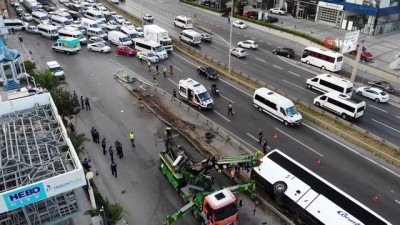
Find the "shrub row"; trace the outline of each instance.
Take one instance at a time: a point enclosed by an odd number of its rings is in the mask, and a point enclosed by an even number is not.
[[[193,2],[193,0],[192,1],[190,0],[180,0],[180,2],[194,6],[205,9],[219,13],[222,11],[220,10],[215,8],[202,5],[196,2]]]

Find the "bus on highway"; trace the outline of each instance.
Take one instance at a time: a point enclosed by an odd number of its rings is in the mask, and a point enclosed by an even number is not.
[[[306,47],[303,51],[301,58],[301,61],[307,64],[312,65],[313,65],[322,69],[322,70],[326,70],[334,72],[340,71],[343,63],[343,54],[329,50],[326,50],[314,47]]]
[[[314,173],[279,150],[275,149],[262,158],[262,162],[259,166],[254,168],[251,173],[251,178],[257,182],[257,185],[271,197],[276,200],[277,204],[292,214],[301,224],[316,225],[392,225],[387,221],[367,207],[336,187]]]

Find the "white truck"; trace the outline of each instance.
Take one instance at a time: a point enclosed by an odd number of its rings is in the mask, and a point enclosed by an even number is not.
[[[38,6],[38,2],[35,0],[23,0],[22,4],[24,5],[27,10],[31,12],[36,10],[39,9]]]
[[[52,48],[54,52],[62,52],[68,54],[76,53],[81,50],[80,41],[80,39],[76,38],[60,38],[53,44]]]
[[[162,46],[168,51],[172,51],[173,49],[172,40],[169,36],[168,31],[162,28],[157,25],[151,24],[153,25],[144,25],[144,39],[157,42]]]
[[[27,97],[33,95],[41,94],[45,92],[45,90],[41,88],[30,88],[22,87],[16,91],[8,94],[8,100],[12,100]]]
[[[200,110],[205,109],[210,109],[213,107],[214,103],[206,88],[201,84],[194,80],[190,78],[186,78],[188,79],[183,79],[179,81],[179,96],[191,104],[199,108]]]

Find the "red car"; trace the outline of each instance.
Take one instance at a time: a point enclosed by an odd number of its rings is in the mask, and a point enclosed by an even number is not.
[[[370,52],[369,53],[365,47],[363,47],[362,52],[360,58],[360,59],[365,61],[369,61],[373,60],[374,57],[373,56]],[[356,50],[352,51],[351,54],[357,55],[358,50],[359,46],[360,45],[357,45]]]
[[[244,17],[251,18],[258,18],[258,12],[256,11],[249,11],[245,13],[244,12],[242,16]]]
[[[121,45],[117,47],[116,53],[118,54],[130,56],[134,56],[136,53],[137,52],[133,49],[127,46],[125,46]]]

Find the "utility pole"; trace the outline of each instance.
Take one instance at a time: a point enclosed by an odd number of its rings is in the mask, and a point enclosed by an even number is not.
[[[231,22],[234,22],[229,20],[230,22],[229,21],[230,31],[230,37],[228,54],[229,58],[228,63],[228,73],[231,73],[231,57],[232,41],[232,29],[233,27]],[[232,17],[233,15],[234,9],[233,11],[234,7],[234,0],[232,0],[231,11],[230,15],[228,15],[228,16]],[[229,18],[231,19],[233,18]]]
[[[359,45],[355,61],[353,67],[352,73],[351,76],[350,81],[353,82],[355,81],[357,69],[360,59],[363,48],[363,45],[365,40],[362,40],[360,44]]]

